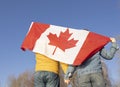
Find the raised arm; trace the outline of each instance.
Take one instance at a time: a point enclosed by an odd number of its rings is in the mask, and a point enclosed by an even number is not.
[[[114,56],[116,52],[119,48],[116,42],[116,39],[114,38],[109,38],[111,39],[111,43],[112,45],[109,50],[107,50],[104,48],[101,50],[100,55],[104,58],[108,60],[111,60]]]

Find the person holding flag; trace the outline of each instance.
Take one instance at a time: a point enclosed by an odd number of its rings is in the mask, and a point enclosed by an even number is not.
[[[60,64],[64,72],[65,73],[67,69],[67,64],[61,63],[52,59],[51,59],[46,56],[39,53],[35,53],[36,60],[36,64],[34,76],[34,87],[60,87],[60,83],[59,72],[60,66],[59,66]]]
[[[77,73],[79,83],[78,81],[78,83],[79,87],[107,87],[105,86],[105,82],[102,71],[101,57],[108,60],[111,60],[114,56],[116,52],[119,48],[117,44],[116,43],[116,39],[114,38],[110,38],[112,45],[109,51],[107,51],[104,47],[99,51],[91,57],[89,58],[80,65],[76,66],[70,65],[69,66],[66,73],[64,77],[64,82],[68,84],[70,83],[70,78],[72,78],[73,74],[76,70]]]
[[[99,72],[101,73],[101,66],[100,61],[99,54],[104,57],[110,59],[112,59],[113,56],[117,50],[117,46],[115,42],[116,42],[114,38],[111,38],[111,41],[110,38],[109,37],[93,32],[83,29],[77,29],[59,26],[48,24],[41,23],[37,22],[32,22],[21,46],[22,51],[29,50],[35,53],[36,57],[36,67],[35,82],[35,87],[37,87],[40,85],[37,81],[36,79],[38,79],[41,74],[39,73],[43,73],[42,76],[45,75],[44,72],[49,73],[51,72],[55,74],[58,74],[58,63],[60,62],[71,65],[78,66],[79,66],[77,70],[79,75],[81,76],[84,74],[89,74]],[[110,42],[110,40],[113,44],[110,50],[110,54],[107,53],[104,49],[102,49],[105,45]],[[69,68],[68,71],[65,76],[65,79],[68,79],[69,77],[69,76],[72,72],[69,73]],[[50,82],[48,86],[48,83],[47,86],[52,87],[57,87],[55,86],[50,86]],[[66,81],[64,82],[68,81],[70,80],[65,80]],[[87,80],[83,80],[81,81],[86,81]],[[94,87],[98,87],[100,86],[96,86]],[[98,52],[97,54],[94,53]],[[91,55],[95,54],[94,56]],[[84,76],[82,79],[85,78]],[[103,50],[99,51],[101,49]],[[43,79],[45,79],[44,76]],[[80,83],[83,84],[82,82]]]

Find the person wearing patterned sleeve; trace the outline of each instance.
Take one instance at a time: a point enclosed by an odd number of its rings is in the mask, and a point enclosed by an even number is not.
[[[102,69],[101,58],[108,59],[106,60],[111,60],[114,56],[116,52],[119,48],[116,42],[116,39],[114,38],[110,38],[112,46],[111,47],[109,51],[105,49],[105,47],[100,50],[100,51],[95,54],[90,58],[82,63],[82,64],[77,66],[69,65],[65,75],[64,78],[64,82],[68,84],[70,83],[70,78],[74,75],[72,74],[76,71],[77,72],[78,82],[79,87],[106,87],[105,85],[105,81],[103,76]]]

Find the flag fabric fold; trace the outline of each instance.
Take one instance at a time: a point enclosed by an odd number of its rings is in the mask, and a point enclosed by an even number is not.
[[[69,64],[75,65],[79,65],[81,64],[87,59],[98,51],[102,48],[109,42],[110,42],[110,38],[106,36],[104,36],[100,34],[93,32],[82,29],[78,29],[70,28],[59,26],[47,24],[45,24],[37,22],[32,22],[28,31],[25,37],[21,46],[21,49],[25,51],[25,50],[29,50],[33,52],[42,54],[48,57],[57,61],[58,61]]]

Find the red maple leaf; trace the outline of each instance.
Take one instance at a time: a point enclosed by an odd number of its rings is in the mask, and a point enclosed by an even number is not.
[[[73,38],[69,40],[68,40],[72,34],[72,32],[70,35],[69,30],[68,28],[65,32],[60,32],[60,34],[58,38],[56,34],[49,33],[49,35],[47,35],[48,39],[50,40],[49,45],[51,45],[56,46],[55,51],[54,49],[53,56],[58,46],[61,50],[65,51],[65,49],[71,48],[76,46],[76,44],[78,41],[79,40],[74,40],[74,38]]]

